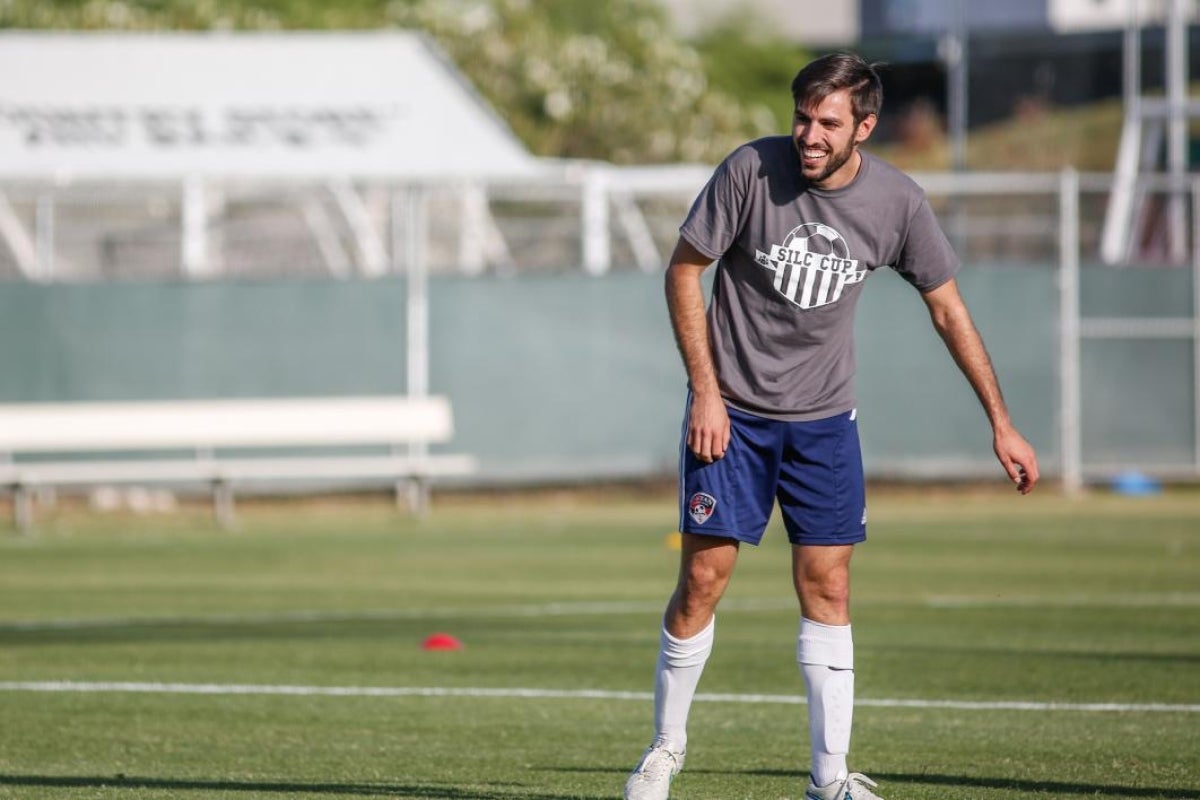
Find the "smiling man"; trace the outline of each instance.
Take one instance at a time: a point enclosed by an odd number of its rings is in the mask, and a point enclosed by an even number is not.
[[[865,540],[867,517],[853,384],[853,316],[867,277],[882,266],[894,268],[922,295],[938,334],[976,393],[992,426],[994,453],[1020,493],[1029,493],[1039,478],[1035,453],[1010,421],[989,357],[955,285],[959,264],[921,189],[902,173],[858,148],[874,130],[883,98],[876,69],[854,54],[839,53],[816,60],[800,71],[791,85],[795,111],[792,135],[765,138],[741,146],[720,165],[685,219],[665,279],[670,320],[690,380],[680,462],[682,552],[679,578],[664,615],[655,679],[654,738],[626,782],[626,800],[664,800],[684,761],[689,708],[713,643],[716,607],[732,575],[740,543],[758,544],[777,503],[791,544],[793,580],[800,607],[796,657],[806,686],[811,755],[806,800],[878,800],[872,780],[847,768],[854,697],[854,654],[849,612],[850,562],[855,545]],[[718,264],[711,304],[706,309],[700,277],[714,260]]]

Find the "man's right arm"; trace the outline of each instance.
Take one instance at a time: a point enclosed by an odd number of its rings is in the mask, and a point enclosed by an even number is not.
[[[665,289],[672,328],[689,378],[693,394],[688,420],[687,447],[700,461],[708,463],[723,457],[730,441],[730,426],[727,411],[719,390],[709,337],[701,275],[712,261],[681,237],[678,241],[666,272]]]

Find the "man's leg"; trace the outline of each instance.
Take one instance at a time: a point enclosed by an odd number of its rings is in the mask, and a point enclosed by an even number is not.
[[[625,783],[625,800],[667,800],[671,779],[682,768],[687,737],[686,726],[692,700],[712,646],[716,607],[728,584],[736,562],[740,542],[757,545],[771,517],[785,423],[729,409],[730,443],[723,457],[711,463],[701,462],[688,448],[685,437],[680,448],[680,530],[682,534],[682,548],[678,580],[664,616],[655,675],[655,738]],[[686,438],[688,422],[682,427]]]
[[[854,693],[854,654],[849,615],[850,565],[854,545],[866,539],[866,503],[856,409],[832,417],[791,423],[782,459],[777,495],[782,516],[793,548],[793,578],[802,613],[797,645],[797,659],[806,684],[812,757],[812,780],[804,793],[807,800],[872,800],[869,778],[847,771]]]
[[[854,688],[854,657],[849,612],[849,567],[853,545],[795,545],[793,549],[793,576],[802,611],[797,648],[797,660],[806,683],[812,756],[811,769],[813,785],[821,787],[848,776],[847,760],[853,712]]]
[[[665,613],[660,652],[656,667],[655,704],[656,741],[666,742],[674,751],[683,752],[686,744],[686,721],[699,679],[712,648],[716,607],[730,580],[738,553],[738,544],[735,540],[684,533],[678,582]]]
[[[684,533],[678,581],[665,613],[656,668],[654,717],[655,737],[625,785],[625,800],[666,800],[671,778],[682,768],[687,739],[686,723],[698,683],[712,648],[716,607],[729,582],[738,554],[737,540]]]

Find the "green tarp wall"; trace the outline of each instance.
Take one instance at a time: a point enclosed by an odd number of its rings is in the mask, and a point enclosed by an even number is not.
[[[684,377],[667,322],[660,275],[616,273],[600,278],[582,276],[435,278],[431,281],[431,391],[451,397],[458,431],[450,450],[478,455],[484,481],[577,480],[674,473],[684,398]],[[398,393],[405,391],[405,286],[402,280],[181,283],[0,284],[0,402],[14,402]],[[869,473],[950,478],[992,469],[989,431],[979,406],[933,332],[918,294],[886,270],[870,279],[858,311],[859,411]],[[1192,343],[1187,340],[1085,341],[1082,350],[1084,459],[1133,456],[1186,463],[1194,457]],[[1014,416],[1051,471],[1058,464],[1058,295],[1056,271],[1047,265],[964,268],[959,282],[992,354]],[[1190,316],[1191,278],[1187,270],[1109,270],[1085,269],[1081,297],[1085,315]]]

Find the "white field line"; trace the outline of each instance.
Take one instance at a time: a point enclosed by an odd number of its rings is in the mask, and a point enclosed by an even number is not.
[[[341,612],[333,611],[299,610],[242,614],[217,614],[186,616],[144,616],[94,617],[0,621],[0,632],[30,632],[56,630],[80,630],[143,626],[351,622],[360,621],[532,618],[560,616],[599,616],[617,614],[661,613],[666,601],[606,601],[602,602],[565,602],[429,609],[367,609]],[[941,609],[970,608],[1047,607],[1133,608],[1148,607],[1200,607],[1200,593],[1170,592],[1090,595],[1036,596],[1004,596],[930,595],[920,601],[925,607]],[[721,612],[797,611],[796,602],[789,598],[729,598],[721,604]]]
[[[652,693],[597,690],[560,690],[529,688],[431,687],[376,687],[165,683],[137,682],[9,681],[0,683],[0,691],[13,692],[86,693],[141,693],[231,696],[236,695],[266,695],[340,697],[417,697],[632,700],[644,702],[653,700]],[[855,704],[862,707],[974,710],[1113,712],[1147,712],[1200,713],[1200,704],[1122,703],[1080,703],[1013,701],[973,701],[857,698]],[[695,697],[695,701],[743,704],[801,705],[806,702],[802,696],[750,694],[700,694]]]

